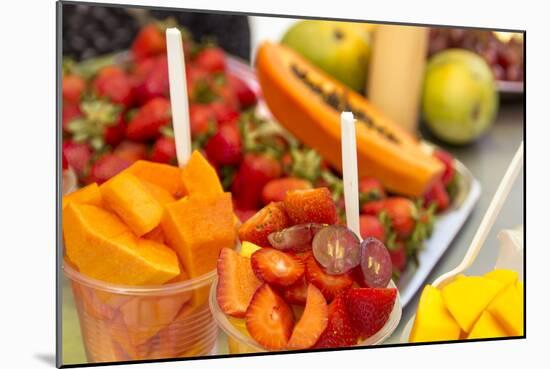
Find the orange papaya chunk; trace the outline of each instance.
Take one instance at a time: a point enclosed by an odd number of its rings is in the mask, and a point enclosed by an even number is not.
[[[63,230],[65,238],[65,245],[67,257],[78,267],[79,271],[87,276],[111,283],[129,285],[149,285],[162,284],[178,275],[179,271],[178,259],[174,251],[162,244],[150,240],[140,239],[134,235],[121,219],[114,214],[96,206],[71,203],[66,208],[63,218]]]
[[[215,269],[218,255],[221,249],[225,247],[233,248],[235,243],[236,235],[233,219],[232,201],[230,192],[209,196],[191,195],[167,205],[162,222],[161,222],[167,243],[176,251],[184,267],[190,278],[194,278]]]
[[[98,206],[102,206],[102,198],[101,193],[99,187],[96,182],[91,184],[71,193],[67,195],[62,197],[62,209],[64,210],[67,205],[72,202],[82,204],[86,204]]]
[[[150,182],[143,180],[141,180],[147,191],[159,204],[163,205],[167,203],[173,202],[176,200],[174,196],[164,188],[160,186]]]
[[[162,228],[159,223],[159,225],[152,230],[146,234],[142,236],[145,239],[151,240],[159,243],[163,243],[164,245],[165,241],[164,234]]]
[[[195,150],[192,154],[186,166],[181,171],[184,186],[188,194],[200,193],[205,195],[212,194],[216,195],[223,193],[223,188],[215,169],[204,157],[200,152]]]
[[[100,189],[106,206],[116,213],[130,228],[137,236],[141,236],[153,230],[160,222],[163,212],[163,207],[151,194],[143,183],[137,177],[130,173],[120,173],[101,185]]]
[[[131,173],[142,180],[155,184],[167,190],[170,194],[176,198],[183,197],[186,193],[181,176],[181,172],[179,168],[171,165],[153,162],[143,160],[139,160],[123,171]]]

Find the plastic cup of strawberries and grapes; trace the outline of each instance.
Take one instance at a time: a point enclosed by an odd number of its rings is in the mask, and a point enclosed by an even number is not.
[[[226,334],[228,350],[230,354],[237,354],[267,352],[268,350],[255,341],[247,332],[242,320],[235,319],[227,315],[221,310],[216,297],[216,293],[218,278],[215,276],[210,292],[209,299],[210,309],[214,319],[220,329]],[[359,341],[356,346],[369,346],[382,344],[394,331],[397,327],[401,319],[402,309],[399,293],[397,295],[394,306],[386,323],[381,329],[369,338]],[[391,288],[397,288],[392,280],[387,287]]]
[[[112,284],[85,276],[66,260],[63,265],[64,273],[70,281],[79,319],[83,342],[88,362],[106,362],[202,356],[209,354],[215,346],[218,334],[218,328],[213,318],[208,305],[208,297],[212,282],[216,274],[215,270],[193,279],[156,286],[128,286]]]

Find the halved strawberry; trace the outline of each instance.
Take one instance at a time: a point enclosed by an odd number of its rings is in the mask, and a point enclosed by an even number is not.
[[[286,348],[291,335],[294,324],[294,318],[292,310],[286,302],[267,284],[264,284],[256,290],[245,315],[247,329],[251,336],[260,344],[266,348],[272,350],[280,350]]]
[[[296,190],[311,189],[312,187],[311,183],[306,180],[294,177],[286,177],[284,178],[280,178],[274,179],[268,182],[264,187],[262,191],[262,199],[264,204],[274,201],[283,201],[286,195],[287,191],[292,190]]]
[[[326,328],[313,348],[333,348],[353,346],[357,343],[358,337],[357,331],[352,323],[347,310],[344,298],[344,295],[338,295],[330,304],[328,307],[328,323]]]
[[[300,319],[295,326],[288,344],[287,348],[296,350],[309,348],[314,345],[327,327],[328,319],[328,312],[327,303],[323,295],[318,288],[311,284],[307,287],[307,297],[304,311]]]
[[[238,233],[241,241],[248,241],[263,247],[269,247],[268,235],[281,230],[289,226],[290,222],[282,204],[283,203],[273,203],[269,204],[260,210],[253,216],[240,226]]]
[[[217,301],[222,311],[230,316],[239,317],[244,317],[247,309],[254,293],[261,283],[256,277],[251,267],[250,260],[238,254],[235,250],[228,248],[223,248],[220,253],[217,263],[218,282],[216,293]]]
[[[348,313],[352,324],[358,331],[360,338],[365,339],[371,336],[380,330],[388,320],[396,300],[397,292],[396,288],[356,288],[347,291],[344,297]]]
[[[338,275],[330,275],[324,272],[321,266],[317,262],[311,253],[305,258],[306,270],[306,280],[318,287],[325,297],[328,302],[332,301],[336,296],[350,288],[353,283],[353,279],[349,273]]]
[[[295,190],[287,192],[284,201],[284,205],[288,215],[293,224],[315,223],[328,224],[335,224],[338,219],[336,207],[332,199],[330,191],[325,187],[303,190]]]
[[[307,297],[307,292],[308,284],[304,276],[291,285],[286,287],[281,290],[282,295],[286,301],[292,304],[301,305],[305,305]]]
[[[295,257],[290,254],[285,253],[272,248],[262,248],[254,253],[251,258],[251,262],[252,268],[258,278],[268,283],[279,286],[289,286],[298,281],[303,275],[305,271],[304,263],[300,259]]]

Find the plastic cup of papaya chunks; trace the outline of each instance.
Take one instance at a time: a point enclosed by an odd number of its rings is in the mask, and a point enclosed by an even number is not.
[[[221,309],[217,302],[216,293],[218,278],[216,277],[213,282],[210,292],[209,299],[210,309],[214,319],[220,329],[226,334],[228,349],[230,354],[238,354],[267,352],[268,350],[256,342],[248,333],[243,319],[237,319],[226,315]],[[369,346],[382,344],[394,331],[397,327],[400,321],[402,313],[402,307],[400,301],[400,296],[398,291],[394,306],[386,323],[378,332],[366,339],[359,341],[356,346]],[[397,288],[392,280],[387,287],[391,288]]]
[[[216,344],[218,329],[209,309],[208,302],[209,291],[216,274],[215,269],[196,278],[173,282],[158,286],[125,286],[108,283],[88,277],[79,272],[69,261],[65,260],[63,267],[64,273],[70,281],[79,319],[84,347],[88,361],[93,363],[187,357],[208,355]]]

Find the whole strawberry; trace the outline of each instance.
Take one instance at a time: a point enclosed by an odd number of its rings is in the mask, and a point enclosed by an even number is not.
[[[108,98],[112,102],[127,107],[131,106],[133,102],[133,87],[131,78],[123,69],[117,66],[107,66],[100,70],[92,83],[94,92],[100,97]]]
[[[455,172],[454,159],[451,154],[445,151],[440,149],[436,149],[432,154],[443,163],[445,168],[444,172],[441,178],[444,186],[448,186],[452,180],[454,176]]]
[[[160,55],[160,56],[148,59],[142,62],[140,67],[137,71],[134,81],[134,94],[137,101],[143,104],[152,99],[160,96],[169,97],[169,86],[168,65],[166,55]]]
[[[284,178],[280,178],[274,179],[268,182],[264,187],[262,193],[262,200],[264,204],[267,204],[274,201],[283,201],[286,195],[287,191],[294,190],[310,189],[313,187],[309,181],[294,177],[286,177]]]
[[[71,74],[63,77],[62,82],[62,95],[64,103],[73,104],[78,104],[86,87],[86,83],[83,78],[75,74]]]
[[[437,213],[445,210],[449,207],[450,201],[449,196],[442,181],[437,181],[424,196],[424,204],[427,208],[434,203]]]
[[[407,263],[407,257],[405,245],[402,241],[396,241],[393,248],[388,249],[394,270],[401,272],[405,270]]]
[[[132,163],[138,160],[142,160],[146,159],[147,155],[147,147],[145,144],[131,141],[127,140],[124,140],[116,147],[113,153],[117,156],[123,158],[129,162]]]
[[[240,133],[236,124],[230,123],[220,124],[217,132],[208,140],[205,147],[205,151],[209,160],[210,160],[219,166],[230,165],[236,165],[240,163],[242,156],[242,146]]]
[[[129,139],[136,141],[145,141],[150,139],[154,139],[160,136],[160,129],[171,122],[171,112],[170,101],[163,97],[156,97],[151,100],[141,107],[128,123],[126,134]]]
[[[174,138],[170,137],[162,136],[156,140],[152,148],[150,156],[150,160],[156,162],[167,164],[176,164],[177,161],[176,156],[176,149],[175,142]]]
[[[238,100],[241,108],[247,108],[251,106],[256,104],[257,100],[257,97],[253,90],[242,80],[236,76],[229,74],[228,77],[228,81]]]
[[[386,197],[386,193],[381,182],[378,179],[370,177],[365,177],[360,180],[359,183],[360,200],[362,199],[365,201],[370,201],[382,199]]]
[[[216,125],[216,117],[214,112],[209,105],[203,104],[190,104],[189,108],[190,124],[191,135],[194,139],[202,135],[207,134],[215,129]]]
[[[383,225],[378,218],[378,217],[370,215],[360,215],[360,233],[362,238],[364,239],[368,237],[374,237],[385,243],[386,239],[385,230]]]
[[[280,177],[282,170],[279,162],[275,159],[268,155],[248,153],[244,157],[235,176],[231,189],[237,206],[242,209],[255,209],[260,206],[263,187],[271,180]]]
[[[369,215],[373,215],[378,216],[381,212],[385,212],[391,223],[392,228],[395,232],[398,239],[407,239],[413,231],[417,220],[418,210],[415,204],[410,199],[402,197],[392,197],[374,202],[367,203],[362,207],[363,212]],[[366,208],[367,205],[372,208]],[[377,206],[372,205],[373,203]]]
[[[64,102],[62,108],[62,127],[64,132],[69,132],[69,128],[68,127],[71,121],[82,116],[82,113],[80,109],[79,105],[72,104]]]
[[[142,60],[148,57],[158,55],[166,52],[166,40],[164,30],[158,24],[150,24],[142,28],[134,40],[131,49],[134,60]]]
[[[76,171],[79,176],[83,174],[87,167],[92,156],[92,150],[90,146],[86,143],[80,143],[72,141],[65,141],[62,146],[62,152],[67,161],[69,166],[70,166]]]
[[[129,161],[121,157],[114,154],[109,154],[104,155],[94,162],[90,170],[90,172],[86,182],[91,183],[95,182],[100,184],[106,181],[131,165]]]
[[[194,61],[198,67],[210,73],[225,72],[225,55],[222,49],[215,47],[207,47],[197,54]]]

